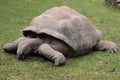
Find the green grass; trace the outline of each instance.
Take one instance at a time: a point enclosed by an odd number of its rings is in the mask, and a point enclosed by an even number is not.
[[[70,7],[83,14],[89,18],[95,26],[103,32],[102,40],[103,39],[105,39],[113,41],[120,47],[120,10],[117,9],[110,6],[107,6],[104,2],[104,0],[0,0],[0,80],[120,80],[120,51],[116,54],[111,54],[104,52],[92,52],[92,53],[88,55],[82,56],[76,58],[68,59],[67,62],[64,66],[58,67],[54,67],[53,63],[50,62],[43,58],[35,56],[34,57],[30,57],[26,60],[25,61],[21,61],[17,60],[16,55],[5,53],[2,48],[4,43],[10,42],[21,36],[22,36],[22,32],[21,32],[23,28],[28,26],[32,19],[34,17],[39,15],[46,10],[52,7],[65,5]]]

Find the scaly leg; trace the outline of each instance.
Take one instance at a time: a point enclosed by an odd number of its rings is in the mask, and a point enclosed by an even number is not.
[[[46,43],[42,44],[38,49],[38,54],[39,54],[53,61],[54,61],[55,66],[58,66],[64,64],[66,59],[65,58],[63,54],[62,53],[55,50],[48,44]]]
[[[41,39],[35,38],[25,38],[27,39],[18,44],[17,53],[17,54],[18,59],[25,59],[27,55],[29,55],[31,53],[36,53],[37,50],[40,45],[41,45],[42,41]]]
[[[113,42],[105,40],[106,41],[99,41],[97,45],[95,46],[95,50],[105,51],[109,53],[116,53],[118,50],[117,45]]]
[[[20,42],[26,39],[25,37],[21,37],[16,40],[10,43],[3,44],[5,45],[3,47],[4,51],[12,53],[16,53],[18,45]]]

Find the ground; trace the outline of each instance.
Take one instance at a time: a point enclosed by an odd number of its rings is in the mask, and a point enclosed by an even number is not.
[[[28,26],[31,21],[33,17],[39,15],[46,10],[52,7],[65,5],[70,7],[74,9],[80,13],[88,17],[95,26],[103,32],[102,37],[101,39],[105,39],[113,41],[117,44],[119,49],[120,45],[120,10],[115,8],[111,6],[107,6],[104,1],[105,0],[0,0],[0,80],[120,80],[120,51],[115,54],[110,54],[105,52],[101,52],[97,51],[98,52],[92,52],[88,55],[82,56],[75,58],[68,59],[65,65],[60,67],[54,67],[53,63],[45,59],[38,56],[30,57],[27,60],[23,61],[19,61],[16,56],[17,55],[11,54],[7,54],[9,53],[4,52],[2,48],[4,43],[10,42],[21,36],[22,36],[22,29]]]

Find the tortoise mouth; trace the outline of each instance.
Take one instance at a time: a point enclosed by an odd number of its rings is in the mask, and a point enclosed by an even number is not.
[[[32,38],[36,38],[37,37],[37,33],[34,32],[30,30],[26,31],[23,31],[23,35],[26,37]]]

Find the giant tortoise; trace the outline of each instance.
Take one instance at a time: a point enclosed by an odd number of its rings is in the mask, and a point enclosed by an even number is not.
[[[67,57],[76,57],[83,54],[86,54],[94,50],[94,51],[97,50],[105,51],[110,53],[114,53],[117,52],[117,48],[116,44],[110,41],[104,40],[106,41],[100,40],[101,35],[101,31],[96,28],[90,21],[89,19],[74,10],[70,8],[65,6],[60,6],[62,7],[55,7],[50,9],[46,11],[42,14],[34,18],[29,26],[24,29],[23,32],[24,37],[19,38],[13,42],[12,43],[8,43],[4,45],[3,49],[8,52],[17,53],[17,57],[20,59],[23,59],[30,54],[38,54],[53,61],[56,66],[58,66],[64,64]]]

